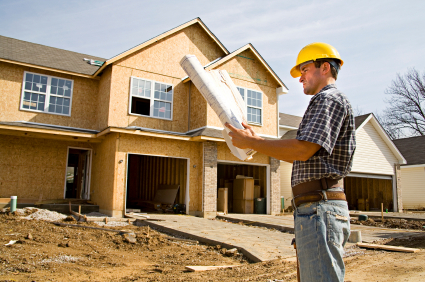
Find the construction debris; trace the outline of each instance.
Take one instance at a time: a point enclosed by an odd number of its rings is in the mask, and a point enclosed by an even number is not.
[[[415,253],[420,251],[420,249],[411,248],[403,247],[392,246],[386,245],[371,244],[363,243],[357,243],[357,246],[364,248],[379,249],[391,251],[404,252],[411,253]]]

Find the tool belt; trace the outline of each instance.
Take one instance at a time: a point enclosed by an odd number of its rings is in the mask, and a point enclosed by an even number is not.
[[[332,179],[328,178],[323,178],[319,180],[315,180],[303,183],[297,185],[292,188],[294,196],[293,201],[294,208],[304,203],[317,202],[323,200],[341,200],[345,201],[346,197],[344,192],[336,191],[325,191],[332,188],[342,187],[342,183],[343,179],[337,180]]]

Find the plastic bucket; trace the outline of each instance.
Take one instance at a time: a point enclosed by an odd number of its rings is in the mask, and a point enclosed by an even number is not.
[[[254,213],[257,214],[266,214],[266,198],[256,198],[254,202]]]
[[[11,196],[10,207],[10,212],[12,212],[16,211],[17,205],[17,196]]]

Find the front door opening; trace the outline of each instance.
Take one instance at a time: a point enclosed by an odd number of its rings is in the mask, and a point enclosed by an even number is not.
[[[65,198],[78,199],[82,199],[89,200],[89,182],[88,180],[89,176],[90,154],[89,150],[69,148],[68,153],[68,160],[66,174],[65,194]]]

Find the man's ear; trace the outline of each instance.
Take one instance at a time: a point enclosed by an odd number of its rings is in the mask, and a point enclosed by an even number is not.
[[[326,74],[331,71],[331,68],[329,62],[324,62],[321,66],[323,74]]]

